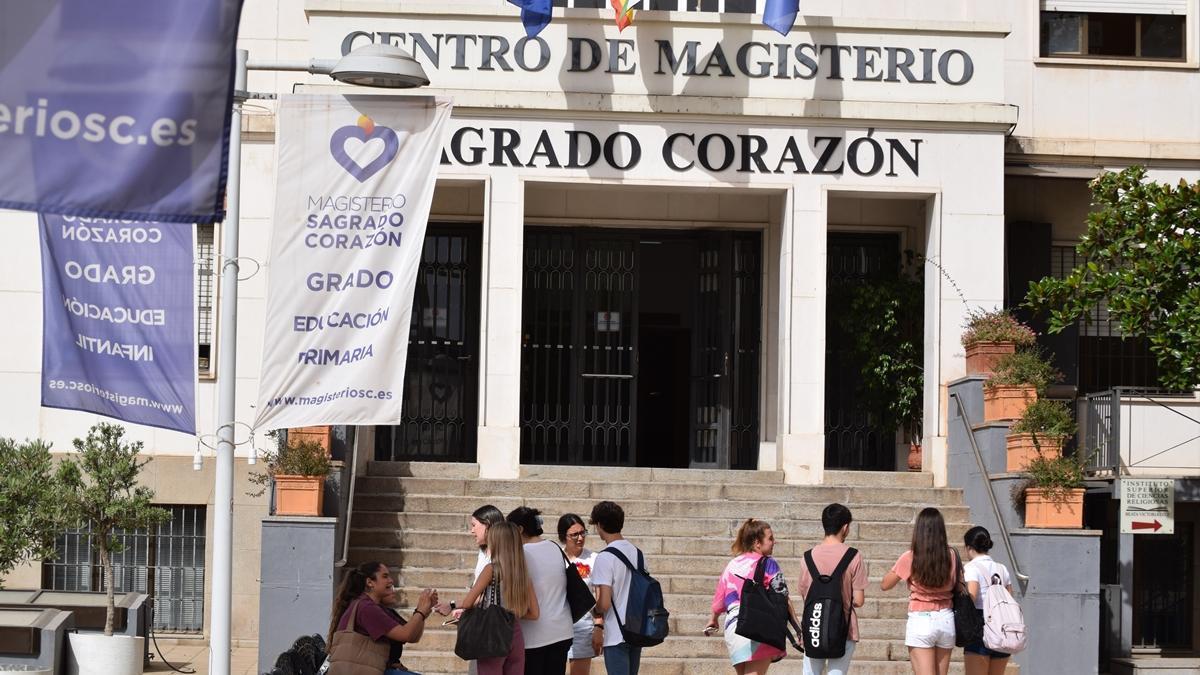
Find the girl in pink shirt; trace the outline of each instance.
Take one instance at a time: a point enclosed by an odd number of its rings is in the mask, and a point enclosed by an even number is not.
[[[910,550],[901,555],[893,567],[883,578],[881,586],[884,591],[890,590],[902,580],[907,581],[910,597],[905,643],[909,650],[911,666],[915,675],[944,675],[948,673],[951,653],[955,645],[955,632],[951,598],[955,577],[956,560],[948,544],[943,515],[935,508],[929,507],[922,510],[917,517]]]

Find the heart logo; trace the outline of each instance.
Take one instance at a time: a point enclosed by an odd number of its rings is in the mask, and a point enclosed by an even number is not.
[[[340,127],[332,134],[330,142],[330,152],[335,161],[353,177],[360,182],[365,182],[389,164],[398,155],[399,141],[397,134],[391,128],[375,125],[367,116],[360,116],[358,124]],[[361,165],[346,152],[346,143],[352,139],[365,143],[377,139],[382,141],[384,145],[382,152],[376,157],[365,165]]]

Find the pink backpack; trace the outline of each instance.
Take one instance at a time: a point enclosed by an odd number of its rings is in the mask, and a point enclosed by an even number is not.
[[[984,646],[997,652],[1008,654],[1014,654],[1026,649],[1026,627],[1021,609],[1008,590],[1003,586],[999,573],[992,573],[991,582],[986,591],[984,603]]]

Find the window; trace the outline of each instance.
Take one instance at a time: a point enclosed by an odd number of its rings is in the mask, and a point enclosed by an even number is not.
[[[211,224],[197,225],[196,252],[197,332],[198,369],[201,376],[209,376],[213,374],[211,361],[213,334],[213,314],[215,294],[214,292],[215,226]]]
[[[1119,12],[1075,12],[1042,10],[1041,15],[1041,57],[1064,57],[1129,58],[1164,60],[1183,60],[1185,56],[1185,37],[1186,17],[1181,14],[1143,14]],[[1085,5],[1089,3],[1070,3],[1074,5]]]
[[[115,591],[148,593],[151,597],[154,630],[196,633],[203,631],[206,509],[202,506],[170,506],[171,518],[158,526],[152,536],[144,530],[119,533],[125,550],[112,556]],[[90,547],[91,529],[89,525],[68,531],[57,538],[55,559],[42,563],[42,586],[47,589],[69,591],[104,591],[98,553]]]

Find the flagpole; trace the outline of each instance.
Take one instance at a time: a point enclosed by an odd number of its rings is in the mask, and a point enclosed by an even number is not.
[[[234,88],[234,105],[231,118],[228,163],[228,202],[227,217],[222,228],[222,266],[217,374],[218,392],[216,469],[215,486],[212,573],[212,597],[209,675],[230,675],[231,661],[232,575],[234,452],[234,434],[236,386],[237,310],[239,271],[240,172],[242,103],[245,99],[248,51],[237,49]]]

